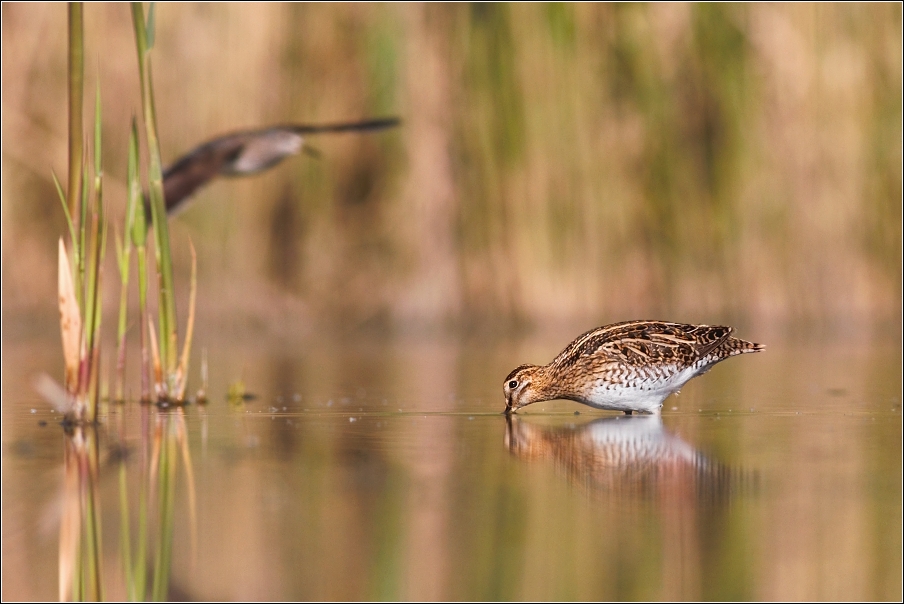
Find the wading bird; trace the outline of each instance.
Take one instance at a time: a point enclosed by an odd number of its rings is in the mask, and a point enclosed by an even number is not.
[[[632,321],[596,328],[578,337],[546,366],[520,365],[507,376],[504,383],[505,413],[510,413],[533,403],[557,399],[567,399],[601,409],[622,411],[629,415],[633,412],[658,413],[665,398],[676,392],[690,379],[707,371],[715,364],[736,355],[764,350],[764,345],[748,342],[731,336],[732,328],[725,326],[691,325],[656,321]]]

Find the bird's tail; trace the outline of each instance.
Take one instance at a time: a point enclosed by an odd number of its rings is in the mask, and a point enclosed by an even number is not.
[[[754,343],[733,337],[729,337],[722,345],[730,357],[739,354],[759,352],[766,348],[765,344]]]
[[[400,119],[397,117],[389,117],[353,122],[312,125],[296,125],[286,126],[287,129],[300,134],[334,133],[343,132],[379,130],[394,127],[400,124]]]

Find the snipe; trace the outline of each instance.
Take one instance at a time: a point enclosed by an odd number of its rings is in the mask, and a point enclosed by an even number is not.
[[[546,366],[522,365],[513,370],[505,379],[506,414],[533,403],[557,399],[567,399],[602,409],[632,412],[658,413],[665,398],[677,391],[690,379],[707,371],[715,364],[732,356],[764,350],[765,346],[731,337],[732,328],[725,326],[693,325],[655,321],[631,321],[596,328],[578,337]]]

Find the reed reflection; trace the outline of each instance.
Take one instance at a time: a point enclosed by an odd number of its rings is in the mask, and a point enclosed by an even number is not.
[[[61,601],[103,600],[108,597],[133,601],[169,599],[170,593],[170,576],[177,500],[176,496],[177,474],[181,463],[186,477],[192,546],[195,551],[196,527],[194,478],[183,409],[155,413],[143,405],[138,454],[129,446],[121,412],[108,459],[101,464],[98,425],[92,424],[67,426],[64,454],[63,498],[59,550],[59,597]],[[122,579],[111,581],[113,585],[124,585],[125,593],[107,593],[102,563],[106,559],[101,540],[103,515],[100,506],[99,488],[102,477],[112,473],[114,463],[118,468],[120,520],[119,538]]]
[[[73,427],[67,431],[64,447],[63,501],[60,528],[59,553],[59,601],[102,600],[104,596],[101,582],[100,517],[98,490],[98,454],[97,435],[95,425]]]
[[[574,482],[593,493],[606,495],[672,499],[693,493],[698,501],[724,501],[753,477],[744,472],[736,470],[707,457],[676,435],[664,428],[660,415],[600,418],[583,424],[572,422],[555,425],[544,425],[519,416],[507,418],[505,445],[515,456],[526,461],[550,460]]]

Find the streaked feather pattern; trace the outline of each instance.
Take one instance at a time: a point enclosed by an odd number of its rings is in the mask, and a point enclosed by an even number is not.
[[[658,412],[664,399],[692,378],[705,372],[714,364],[735,355],[763,350],[765,346],[732,337],[732,327],[723,326],[694,325],[656,321],[630,321],[597,328],[580,335],[546,366],[521,365],[507,376],[504,385],[507,413],[533,403],[560,398],[572,400],[599,408],[625,411]]]

